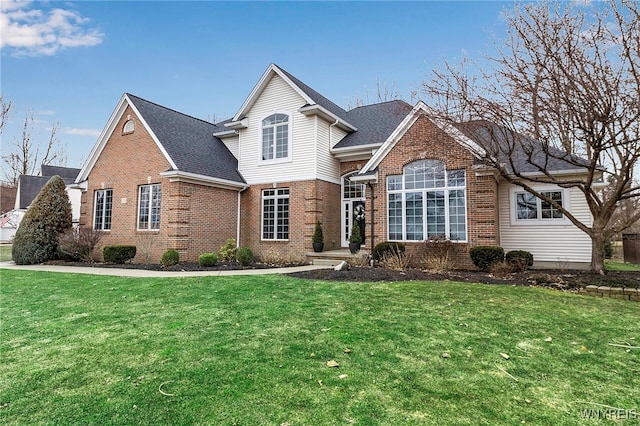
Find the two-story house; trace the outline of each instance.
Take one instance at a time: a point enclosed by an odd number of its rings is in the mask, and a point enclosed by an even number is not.
[[[129,94],[123,95],[76,180],[83,189],[81,224],[106,231],[102,244],[135,244],[138,248],[138,258],[158,261],[163,252],[171,248],[179,251],[183,260],[195,261],[200,254],[217,250],[229,237],[252,249],[258,257],[273,251],[290,258],[301,259],[311,248],[311,239],[316,221],[323,223],[326,250],[346,247],[353,223],[359,221],[367,248],[383,241],[402,241],[415,251],[428,237],[445,236],[456,243],[459,266],[469,267],[468,248],[479,245],[501,245],[507,250],[518,249],[532,251],[538,265],[586,265],[590,260],[590,239],[567,220],[553,206],[500,179],[498,172],[479,165],[480,147],[474,141],[474,132],[440,124],[429,118],[428,109],[421,101],[413,106],[398,100],[344,110],[275,64],[269,66],[233,118],[214,125]],[[584,199],[574,189],[544,188],[587,223],[590,215]],[[557,173],[581,173],[577,166],[556,163]]]

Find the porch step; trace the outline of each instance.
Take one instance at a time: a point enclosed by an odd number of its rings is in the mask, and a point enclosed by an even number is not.
[[[314,265],[334,266],[338,265],[341,261],[348,261],[357,255],[350,254],[350,252],[348,249],[341,249],[335,250],[324,251],[320,253],[310,252],[306,254],[307,259]],[[369,253],[368,249],[361,249],[360,252],[363,253]]]

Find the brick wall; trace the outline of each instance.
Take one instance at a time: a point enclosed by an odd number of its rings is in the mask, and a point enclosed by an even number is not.
[[[336,249],[340,247],[340,185],[318,180],[308,181],[279,183],[275,186],[271,184],[263,185],[253,185],[242,193],[241,224],[242,222],[240,245],[250,247],[257,257],[264,257],[276,253],[284,258],[294,260],[303,260],[305,253],[312,251],[312,238],[316,220],[320,220],[322,224],[326,250]],[[261,241],[262,190],[273,188],[289,188],[289,241]]]
[[[94,203],[95,191],[99,189],[113,189],[112,229],[106,232],[96,252],[96,257],[100,259],[103,245],[122,244],[135,245],[138,251],[134,262],[159,262],[162,253],[171,248],[179,251],[183,261],[196,261],[199,254],[216,250],[229,238],[237,238],[237,192],[181,182],[170,182],[159,174],[171,168],[169,163],[131,109],[127,108],[88,177],[88,189],[82,194],[80,226],[93,227]],[[137,231],[138,186],[158,182],[162,187],[160,231]],[[123,135],[122,130],[128,116],[135,122],[135,132]]]
[[[432,159],[443,161],[448,170],[466,169],[467,227],[467,243],[456,243],[455,261],[458,268],[473,268],[468,252],[470,247],[480,245],[497,245],[499,241],[498,228],[498,220],[497,183],[493,176],[477,176],[473,167],[474,159],[468,150],[457,143],[447,134],[425,117],[420,117],[379,165],[378,183],[373,185],[374,193],[373,207],[374,211],[374,236],[376,244],[387,240],[387,209],[386,176],[402,174],[405,165],[414,161],[424,159]],[[407,243],[407,249],[415,260],[421,258],[422,243]],[[370,194],[367,195],[367,217],[371,219],[371,207]],[[345,172],[350,168],[357,169],[357,163],[346,163]],[[371,232],[367,229],[367,236]]]

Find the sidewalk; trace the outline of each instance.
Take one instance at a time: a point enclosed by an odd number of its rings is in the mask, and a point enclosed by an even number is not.
[[[223,276],[259,275],[274,274],[284,274],[321,269],[333,268],[331,266],[319,265],[306,265],[294,267],[259,269],[233,270],[223,271],[157,271],[138,269],[109,268],[53,265],[17,265],[12,261],[0,262],[0,270],[5,269],[49,272],[70,273],[127,277],[149,278],[164,277],[171,277],[175,278],[188,277]]]

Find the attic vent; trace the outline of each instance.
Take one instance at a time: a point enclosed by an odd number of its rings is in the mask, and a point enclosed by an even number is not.
[[[135,129],[135,124],[133,120],[129,119],[124,124],[122,133],[125,134],[133,133]]]

